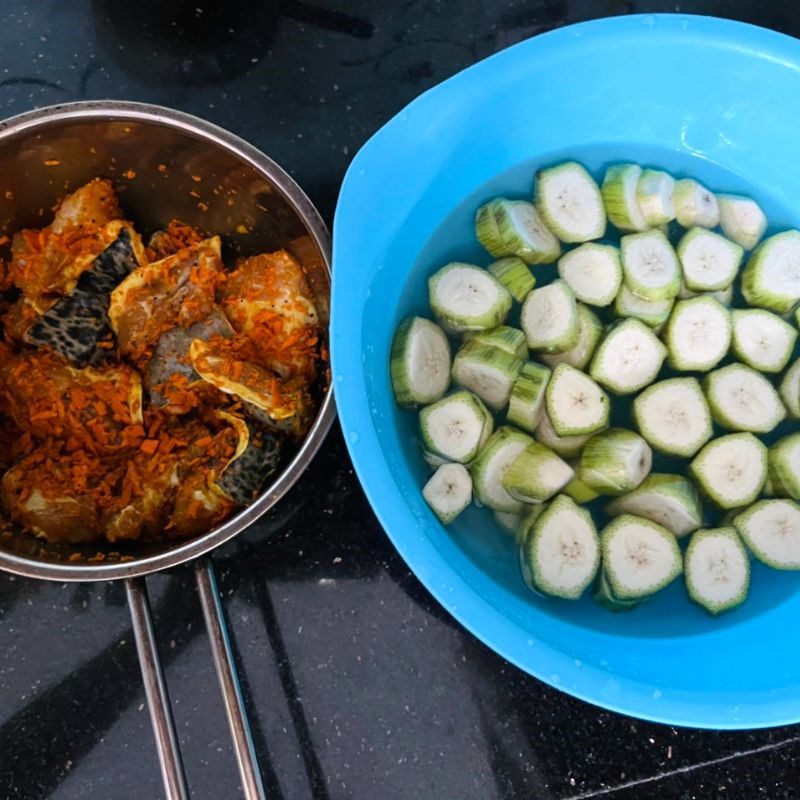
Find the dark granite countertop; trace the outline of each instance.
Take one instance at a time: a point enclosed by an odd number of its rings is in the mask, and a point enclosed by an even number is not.
[[[337,428],[304,478],[268,517],[215,554],[269,797],[378,800],[409,798],[606,798],[620,800],[687,798],[800,798],[800,726],[750,733],[697,732],[644,723],[602,711],[550,689],[503,661],[447,617],[406,568],[381,530],[359,489]],[[800,34],[800,8],[791,3],[736,2],[653,3],[541,0],[537,2],[310,0],[264,2],[184,0],[40,0],[0,5],[0,116],[11,115],[37,106],[85,98],[131,99],[169,105],[209,119],[248,139],[289,169],[330,222],[341,177],[354,153],[372,132],[418,93],[482,57],[538,32],[586,17],[642,10],[712,13]],[[123,588],[119,584],[65,585],[0,576],[0,800],[156,798],[163,794]],[[236,798],[238,778],[192,573],[180,569],[149,578],[161,649],[192,795],[203,800]]]

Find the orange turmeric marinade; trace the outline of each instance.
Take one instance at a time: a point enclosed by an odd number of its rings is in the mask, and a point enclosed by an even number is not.
[[[278,468],[282,445],[305,434],[315,413],[311,390],[320,362],[319,324],[310,288],[300,264],[285,250],[242,259],[229,272],[222,262],[220,237],[207,237],[177,220],[154,234],[145,246],[132,223],[124,219],[111,181],[96,178],[62,201],[46,229],[21,231],[12,238],[10,262],[1,270],[5,302],[0,345],[0,457],[2,512],[29,532],[52,542],[76,543],[191,536],[203,532],[255,498],[267,478]]]

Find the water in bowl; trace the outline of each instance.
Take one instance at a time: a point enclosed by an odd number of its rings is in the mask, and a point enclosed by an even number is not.
[[[498,585],[568,623],[621,635],[659,637],[696,635],[725,626],[743,624],[789,598],[800,586],[800,575],[772,570],[754,561],[749,598],[740,609],[713,619],[688,599],[681,579],[631,612],[619,615],[596,606],[589,591],[577,603],[540,596],[527,590],[519,570],[516,546],[512,537],[499,528],[489,510],[471,507],[450,526],[425,525],[440,551],[453,544]],[[627,160],[666,170],[677,177],[695,177],[714,191],[744,194],[757,198],[770,222],[770,233],[800,224],[771,197],[766,187],[750,185],[736,175],[693,153],[631,145],[593,146],[552,153],[526,161],[475,190],[443,220],[418,257],[402,292],[394,325],[410,314],[429,316],[426,279],[441,266],[455,260],[486,266],[493,260],[475,239],[473,223],[475,210],[492,197],[530,200],[536,169],[566,160],[579,160],[600,180],[608,164]],[[420,488],[430,473],[421,456],[417,431],[417,413],[395,409],[390,426],[397,438],[385,449],[393,470],[409,469]],[[654,471],[684,473],[687,461],[655,457]],[[535,267],[538,286],[558,277],[554,265]],[[614,424],[633,427],[629,419],[629,404],[619,403]],[[604,500],[591,504],[598,526],[606,521],[602,511]],[[796,422],[786,422],[769,437],[770,441],[796,427]],[[619,240],[610,230],[607,241]],[[711,514],[708,521],[711,525],[719,518]]]

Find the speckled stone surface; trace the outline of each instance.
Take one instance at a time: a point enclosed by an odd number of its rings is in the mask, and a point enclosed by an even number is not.
[[[800,726],[752,733],[714,733],[671,729],[607,713],[556,692],[508,665],[448,618],[409,572],[378,526],[355,480],[337,429],[303,479],[267,518],[215,555],[270,798],[336,800],[545,798],[557,800],[598,797],[614,800],[800,797]],[[341,178],[352,155],[373,131],[417,94],[472,62],[528,36],[582,18],[637,10],[715,13],[800,34],[800,11],[791,3],[734,2],[652,3],[539,2],[296,0],[269,3],[133,0],[40,0],[0,5],[0,115],[9,115],[40,105],[85,98],[120,98],[162,103],[205,117],[247,138],[282,164],[303,186],[330,222]],[[0,800],[161,798],[160,778],[122,586],[48,584],[0,575]],[[181,569],[149,579],[163,657],[192,796],[204,800],[238,797],[238,778],[191,570]]]

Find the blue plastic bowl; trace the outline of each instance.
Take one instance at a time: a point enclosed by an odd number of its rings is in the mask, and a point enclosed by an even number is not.
[[[633,160],[699,178],[716,190],[753,193],[776,228],[800,224],[800,43],[788,37],[743,24],[709,18],[653,15],[608,19],[569,27],[531,39],[481,62],[421,96],[387,124],[359,151],[344,181],[335,220],[332,326],[332,361],[338,409],[353,462],[377,516],[410,568],[450,613],[499,654],[541,680],[600,706],[656,721],[711,728],[750,728],[800,721],[800,575],[754,567],[751,595],[743,608],[714,620],[688,601],[680,581],[631,613],[615,615],[596,607],[589,597],[573,603],[538,597],[524,588],[512,540],[500,533],[485,510],[471,509],[447,529],[440,525],[419,494],[427,474],[418,449],[415,414],[396,408],[389,381],[388,358],[393,333],[402,316],[427,312],[426,277],[453,258],[486,264],[489,260],[474,241],[472,221],[476,206],[493,195],[529,197],[535,167],[571,156],[599,172],[611,160]]]

